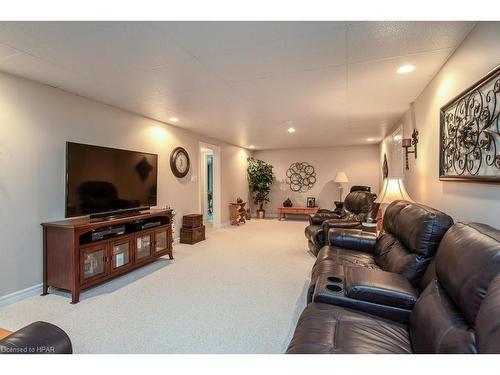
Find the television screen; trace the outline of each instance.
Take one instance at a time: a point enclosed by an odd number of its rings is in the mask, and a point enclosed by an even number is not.
[[[154,154],[67,142],[66,177],[66,217],[70,217],[143,207],[150,207],[157,205],[157,162],[158,156]]]

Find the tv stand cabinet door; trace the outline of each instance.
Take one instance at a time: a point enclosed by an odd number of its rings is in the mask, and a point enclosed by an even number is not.
[[[164,226],[159,228],[155,229],[154,234],[154,256],[160,257],[171,253],[172,245],[172,239],[170,226]]]
[[[132,237],[127,237],[111,241],[110,242],[110,274],[120,273],[128,269],[133,266],[134,246],[134,242]]]
[[[80,248],[80,282],[82,285],[90,283],[105,277],[109,274],[108,263],[108,242],[104,242],[99,244],[89,245]]]
[[[151,259],[153,255],[154,239],[154,230],[147,231],[141,232],[134,237],[135,241],[135,246],[134,263],[137,264]]]

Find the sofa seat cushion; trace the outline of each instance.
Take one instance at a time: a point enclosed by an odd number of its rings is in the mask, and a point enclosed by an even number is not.
[[[300,316],[293,338],[286,353],[297,354],[376,354],[380,353],[395,354],[408,354],[412,352],[407,326],[353,310],[331,305],[319,303],[310,303]]]

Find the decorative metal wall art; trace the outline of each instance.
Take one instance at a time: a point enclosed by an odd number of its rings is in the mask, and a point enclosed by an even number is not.
[[[316,175],[314,167],[306,162],[297,162],[292,164],[289,168],[286,173],[286,177],[285,181],[290,187],[293,192],[299,192],[303,193],[306,192],[313,187],[316,181]]]
[[[500,65],[474,85],[441,108],[440,117],[440,180],[458,180],[500,182]]]
[[[387,178],[389,173],[387,158],[385,152],[384,154],[384,158],[382,170],[383,174],[383,178]]]
[[[415,159],[417,159],[417,154],[418,136],[419,134],[417,129],[414,129],[411,138],[402,139],[402,146],[405,150],[406,171],[407,170],[409,170],[409,165],[408,158],[409,154],[414,154]],[[409,150],[411,146],[413,146],[413,150]]]

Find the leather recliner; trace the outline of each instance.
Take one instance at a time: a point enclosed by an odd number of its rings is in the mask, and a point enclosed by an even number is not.
[[[325,353],[353,354],[358,353],[368,354],[385,353],[401,354],[416,353],[455,353],[459,354],[472,353],[500,353],[500,231],[483,224],[467,224],[459,223],[452,226],[446,233],[439,246],[435,260],[435,276],[419,296],[411,313],[408,325],[352,309],[321,303],[310,303],[300,317],[292,340],[286,353],[316,354]],[[426,232],[409,228],[413,237],[412,241],[421,236],[425,236]]]
[[[48,322],[38,321],[31,324],[11,334],[0,341],[0,354],[72,354],[72,344],[67,334],[60,328]]]
[[[325,245],[326,235],[331,227],[342,228],[361,228],[361,222],[365,221],[369,217],[373,218],[377,215],[378,205],[374,203],[374,195],[367,191],[356,190],[350,193],[346,196],[341,214],[337,214],[327,210],[322,210],[315,214],[309,216],[309,224],[305,229],[305,235],[308,240],[308,246],[310,251],[316,256],[320,249]]]
[[[405,276],[414,288],[418,288],[427,267],[430,263],[444,234],[453,223],[453,219],[449,215],[424,205],[401,200],[393,202],[387,207],[383,221],[383,230],[377,238],[375,234],[356,230],[333,228],[328,231],[328,241],[330,245],[322,247],[318,254],[312,270],[312,275],[308,295],[308,302],[312,301],[312,295],[318,278],[322,275],[329,274],[340,266],[363,267],[397,273]],[[421,284],[421,288],[426,286]]]

